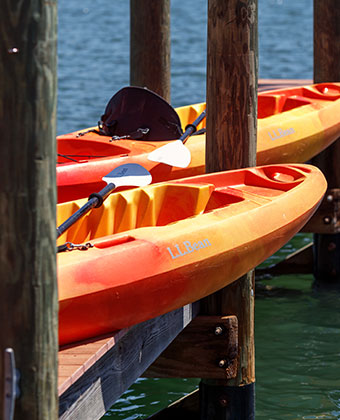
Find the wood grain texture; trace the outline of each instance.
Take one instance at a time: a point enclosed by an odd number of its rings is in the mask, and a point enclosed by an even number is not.
[[[57,331],[57,300],[55,243],[56,207],[56,179],[55,175],[56,155],[55,149],[56,123],[56,28],[57,12],[56,1],[45,2],[40,0],[20,1],[3,0],[0,7],[0,128],[1,132],[0,199],[0,300],[0,348],[1,360],[5,348],[10,347],[14,349],[17,367],[21,374],[20,384],[21,396],[16,402],[15,418],[36,419],[57,419],[57,350],[58,346]],[[0,362],[0,377],[3,378],[3,366]],[[0,390],[2,396],[2,380]]]
[[[140,86],[145,87],[157,93],[170,103],[170,0],[130,0],[130,84],[133,86]]]
[[[73,362],[73,372],[68,360],[59,367],[60,375],[65,378],[66,371],[75,376],[64,388],[62,382],[59,387],[62,391],[59,398],[60,404],[59,415],[61,419],[71,419],[92,420],[101,417],[113,404],[148,367],[171,342],[188,324],[198,314],[199,304],[192,304],[171,312],[162,316],[135,326],[121,332],[119,337],[113,336],[105,345],[105,339],[98,344],[92,342],[97,348],[88,362],[84,361],[83,350],[80,350],[79,364]],[[77,348],[70,346],[64,354],[77,353]]]
[[[254,339],[254,270],[218,292],[202,300],[201,305],[201,314],[217,315],[222,313],[225,315],[235,315],[238,320],[238,334],[239,356],[236,376],[228,381],[224,381],[224,385],[237,386],[246,385],[255,381],[255,362]],[[220,380],[218,383],[222,383]]]
[[[199,316],[189,324],[150,367],[142,376],[151,377],[158,377],[163,378],[168,377],[195,378],[211,378],[230,379],[236,375],[236,371],[238,351],[238,341],[237,318],[234,316],[225,317],[217,316]],[[220,334],[214,333],[217,327],[222,329]]]
[[[235,0],[224,2],[217,0],[208,0],[208,46],[207,69],[207,140],[206,163],[207,172],[219,171],[256,165],[257,97],[258,57],[257,24],[257,14],[258,6],[256,0],[241,1]],[[239,323],[239,358],[238,369],[236,377],[227,381],[215,381],[215,385],[241,386],[253,383],[255,379],[254,334],[254,275],[252,271],[226,288],[204,299],[202,303],[202,314],[208,315],[236,315]]]
[[[340,2],[337,0],[314,0],[314,79],[315,83],[326,82],[340,81]],[[314,236],[314,253],[316,257],[314,267],[314,273],[316,281],[319,285],[337,284],[340,288],[340,238],[339,233],[330,232],[316,233]],[[311,163],[319,167],[323,172],[326,177],[329,188],[334,189],[340,188],[340,142],[339,139],[317,156],[313,158]],[[325,217],[321,212],[321,218]]]
[[[124,329],[109,335],[94,338],[72,345],[65,346],[60,349],[58,355],[58,392],[60,396],[87,371],[91,367],[113,347],[117,344],[128,331],[128,329]]]
[[[226,2],[215,0],[208,0],[208,37],[207,60],[207,122],[206,167],[207,172],[212,172],[256,165],[257,101],[257,69],[258,65],[257,52],[257,1],[252,0],[244,1],[234,0]]]
[[[339,82],[340,78],[340,4],[338,0],[314,0],[314,79],[315,83],[328,82]]]

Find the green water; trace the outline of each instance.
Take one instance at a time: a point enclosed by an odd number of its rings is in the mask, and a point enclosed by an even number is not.
[[[340,419],[340,297],[338,292],[314,292],[312,287],[313,275],[291,275],[277,277],[257,282],[255,312],[256,380],[256,420],[331,419]],[[106,415],[104,419],[143,419],[197,388],[199,379],[145,379],[141,378],[121,397]],[[291,252],[311,241],[311,235],[298,234],[282,249],[263,264],[263,266],[275,263]]]
[[[340,335],[340,303],[339,294],[335,292],[313,292],[311,287],[312,277],[307,275],[299,276],[294,275],[276,278],[269,282],[277,287],[270,293],[266,294],[260,292],[256,300],[256,419],[340,419],[340,377],[339,373],[340,355],[339,339]]]

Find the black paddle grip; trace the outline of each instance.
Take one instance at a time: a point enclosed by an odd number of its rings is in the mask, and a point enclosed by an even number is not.
[[[91,194],[88,199],[90,200],[95,199],[97,200],[97,202],[94,207],[97,208],[101,206],[108,195],[112,192],[115,187],[116,186],[112,183],[108,183],[103,189],[97,193],[96,192]]]
[[[192,134],[196,132],[197,128],[196,126],[192,124],[188,124],[185,128],[185,132],[189,131],[190,128],[190,133],[188,133],[188,135]]]
[[[95,206],[94,207],[94,208],[98,208],[99,207],[103,204],[104,200],[103,196],[99,193],[96,192],[91,194],[90,195],[88,199],[90,200],[94,198],[98,199],[97,200],[97,202]]]

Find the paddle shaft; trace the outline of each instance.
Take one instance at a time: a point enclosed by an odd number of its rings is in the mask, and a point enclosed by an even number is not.
[[[185,131],[179,139],[180,140],[184,143],[189,136],[195,132],[196,132],[197,128],[197,127],[200,123],[206,116],[206,110],[204,110],[196,119],[192,124],[188,124]]]
[[[100,207],[103,203],[103,202],[107,197],[117,186],[113,183],[108,183],[102,190],[97,193],[91,194],[87,203],[79,209],[57,228],[57,237],[61,236],[64,232],[83,216],[85,214],[90,210],[95,207]]]

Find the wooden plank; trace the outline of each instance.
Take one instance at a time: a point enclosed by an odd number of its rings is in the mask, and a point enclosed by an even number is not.
[[[56,103],[57,81],[56,56],[57,30],[57,1],[30,0],[21,2],[2,1],[0,7],[0,28],[1,38],[0,61],[0,128],[1,132],[0,201],[0,278],[0,414],[1,418],[12,419],[13,413],[8,404],[13,400],[16,419],[56,419],[58,410],[57,391],[57,357],[58,337],[57,326],[58,308],[56,274],[55,232],[56,220],[56,176],[55,172],[56,150]],[[20,398],[15,399],[15,395],[4,393],[4,357],[8,348],[13,349],[16,365],[20,373]]]
[[[157,93],[170,103],[170,0],[130,0],[130,84],[134,86],[139,86],[146,87]]]
[[[211,378],[230,379],[234,377],[236,373],[238,350],[238,331],[237,318],[234,316],[223,317],[219,316],[199,316],[189,324],[160,356],[149,368],[143,375],[146,377],[155,377],[164,378],[168,377],[189,378]]]
[[[116,335],[100,339],[98,343],[86,343],[87,347],[94,344],[97,349],[97,353],[93,354],[91,361],[82,365],[74,364],[73,377],[65,386],[61,381],[60,387],[61,393],[59,399],[59,419],[71,419],[92,420],[100,418],[129,387],[149,366],[170,343],[188,324],[197,314],[200,305],[196,303],[174,311],[157,318],[121,331]],[[63,350],[62,356],[70,356],[72,352],[76,353],[76,348],[69,347],[67,351]],[[67,376],[63,373],[68,371],[69,365],[60,365],[61,378]],[[84,355],[84,349],[80,345],[80,355]]]
[[[58,356],[59,362],[59,371],[58,392],[60,396],[87,371],[92,366],[112,348],[117,344],[122,337],[129,331],[126,329],[102,337],[98,337],[73,345],[66,346],[60,349]]]

